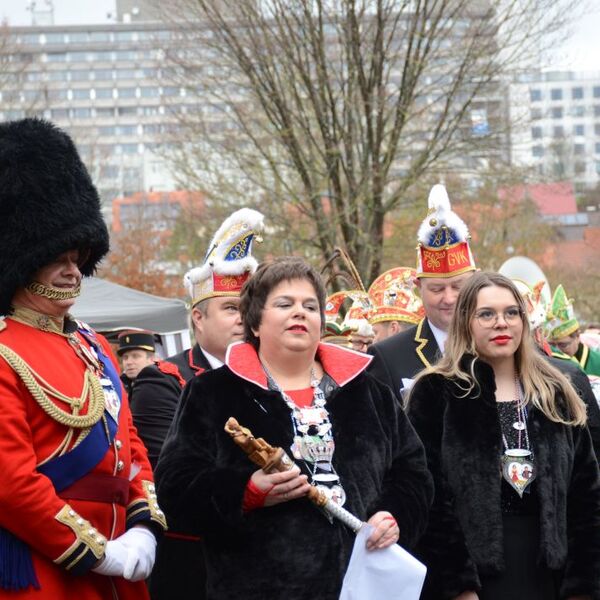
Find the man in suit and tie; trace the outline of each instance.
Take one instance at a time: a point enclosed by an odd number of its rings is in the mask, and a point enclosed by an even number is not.
[[[469,233],[466,224],[453,212],[444,186],[438,184],[433,187],[429,196],[429,211],[418,231],[417,266],[415,285],[419,290],[426,316],[417,324],[370,347],[368,353],[374,356],[370,369],[371,373],[391,388],[399,399],[409,390],[417,373],[434,363],[442,354],[457,298],[461,288],[476,269],[475,263],[469,246]]]

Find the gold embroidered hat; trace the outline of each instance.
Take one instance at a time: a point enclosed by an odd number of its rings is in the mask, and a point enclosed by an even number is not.
[[[258,233],[262,231],[264,217],[260,212],[246,207],[235,212],[226,219],[214,235],[202,265],[187,272],[184,277],[184,284],[192,300],[192,307],[204,299],[219,296],[239,296],[243,284],[256,269],[258,264],[252,253],[253,241],[263,241]]]
[[[445,187],[438,183],[431,189],[428,200],[428,215],[423,221],[418,231],[417,262],[417,277],[452,277],[476,269],[475,262],[469,244],[470,235],[467,226],[457,214],[452,211],[450,203]]]
[[[421,300],[415,293],[414,279],[416,275],[416,270],[406,267],[396,267],[379,275],[373,282],[368,291],[373,307],[369,315],[370,324],[389,321],[399,321],[416,324],[426,315]]]

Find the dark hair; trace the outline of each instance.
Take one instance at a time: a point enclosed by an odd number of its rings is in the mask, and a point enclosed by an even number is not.
[[[259,329],[267,297],[275,287],[284,281],[303,280],[310,282],[315,290],[319,305],[319,310],[321,318],[322,331],[325,323],[325,315],[326,293],[324,284],[319,273],[308,263],[304,259],[297,257],[280,257],[275,259],[261,263],[255,272],[244,285],[241,291],[240,312],[243,321],[245,341],[250,343],[257,349],[259,345],[259,341],[252,331]]]

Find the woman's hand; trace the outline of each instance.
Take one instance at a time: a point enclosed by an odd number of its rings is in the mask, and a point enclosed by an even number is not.
[[[371,535],[367,541],[367,549],[370,550],[385,548],[395,543],[399,540],[399,528],[394,517],[388,511],[379,511],[368,520],[368,524],[375,528]]]
[[[251,476],[251,480],[256,487],[266,494],[264,506],[271,506],[299,498],[305,496],[308,492],[311,486],[307,481],[307,476],[301,474],[300,469],[295,465],[291,470],[283,472],[279,472],[271,474],[267,474],[260,470],[255,471]]]
[[[453,600],[479,600],[479,597],[477,593],[472,591],[466,591],[459,594],[461,595],[456,596]]]

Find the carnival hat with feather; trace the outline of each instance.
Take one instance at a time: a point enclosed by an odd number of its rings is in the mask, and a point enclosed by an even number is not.
[[[555,289],[547,315],[547,320],[545,326],[546,336],[550,342],[555,341],[570,335],[580,329],[580,325],[575,315],[572,300],[568,297],[561,283]]]
[[[457,214],[452,211],[447,192],[443,185],[437,184],[431,189],[428,200],[428,215],[423,221],[418,231],[417,262],[417,278],[438,277],[451,277],[476,269],[475,262],[469,244],[470,235],[467,226]]]
[[[192,307],[206,298],[221,296],[239,296],[242,286],[249,277],[256,270],[258,263],[252,255],[252,250],[254,239],[258,242],[263,241],[259,234],[263,228],[264,217],[260,212],[247,208],[243,208],[230,215],[223,223],[214,235],[202,265],[187,272],[184,277],[184,284],[192,300]]]

